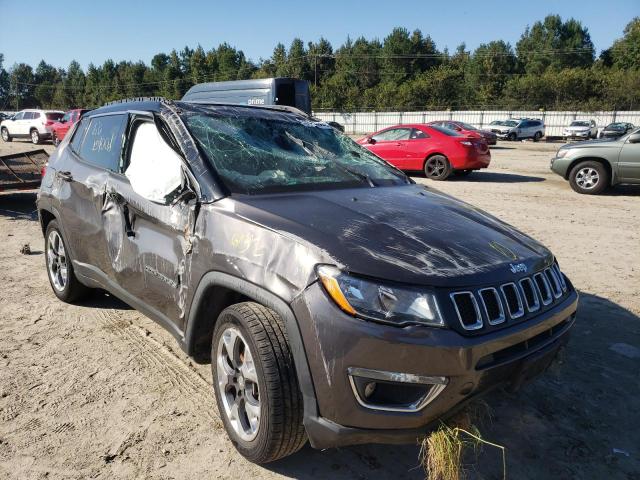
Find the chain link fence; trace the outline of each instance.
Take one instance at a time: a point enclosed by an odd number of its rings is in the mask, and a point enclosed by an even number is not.
[[[333,121],[344,125],[346,134],[368,134],[393,125],[413,123],[427,123],[433,121],[448,120],[461,121],[472,125],[478,128],[487,128],[492,121],[521,118],[533,118],[543,120],[547,137],[561,137],[564,128],[568,126],[573,120],[594,120],[599,129],[613,122],[628,122],[640,127],[640,111],[604,111],[592,112],[570,111],[492,111],[488,110],[472,111],[446,111],[404,112],[314,112],[314,116],[324,121]]]

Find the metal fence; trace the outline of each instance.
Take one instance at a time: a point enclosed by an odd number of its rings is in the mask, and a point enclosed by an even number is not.
[[[602,128],[613,122],[628,122],[640,126],[640,111],[605,111],[591,112],[569,111],[450,111],[394,112],[314,112],[314,116],[324,121],[334,121],[344,125],[346,134],[367,134],[391,126],[406,123],[424,123],[441,120],[452,120],[465,122],[479,128],[487,128],[492,121],[514,118],[532,118],[541,119],[545,125],[546,137],[560,137],[564,128],[574,120],[595,120],[598,127]]]

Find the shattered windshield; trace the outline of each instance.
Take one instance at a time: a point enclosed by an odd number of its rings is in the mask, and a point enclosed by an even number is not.
[[[226,185],[232,192],[245,193],[257,193],[301,189],[352,187],[363,186],[368,187],[405,184],[409,182],[406,176],[325,123],[312,121],[301,115],[264,109],[226,106],[202,106],[190,105],[180,112],[189,130]]]

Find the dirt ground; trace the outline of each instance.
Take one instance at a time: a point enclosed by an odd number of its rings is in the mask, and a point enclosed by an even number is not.
[[[44,266],[43,241],[35,212],[35,193],[0,194],[0,270],[3,280],[0,290],[0,478],[23,479],[236,478],[424,478],[416,446],[362,446],[317,452],[308,446],[296,455],[261,468],[242,459],[227,440],[215,407],[208,366],[195,365],[183,354],[171,336],[153,322],[116,299],[97,294],[81,305],[67,305],[57,301],[49,287]],[[640,479],[640,238],[640,187],[617,188],[605,196],[592,197],[575,194],[566,182],[549,171],[549,160],[557,145],[505,142],[492,150],[493,161],[489,171],[441,183],[417,179],[489,211],[543,242],[557,255],[561,265],[581,293],[578,320],[563,363],[517,393],[495,392],[485,398],[493,413],[492,420],[480,429],[485,438],[506,446],[508,478],[545,478]],[[471,478],[503,478],[499,453],[487,448],[479,454]],[[0,154],[33,148],[26,141],[0,145]],[[20,247],[29,242],[32,255],[19,254]]]

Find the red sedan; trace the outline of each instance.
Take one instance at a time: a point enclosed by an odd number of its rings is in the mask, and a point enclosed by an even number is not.
[[[444,180],[452,174],[467,174],[475,170],[489,167],[491,155],[487,143],[481,138],[466,136],[438,125],[408,124],[394,126],[380,131],[356,141],[380,157],[402,170],[411,171],[423,171],[428,178],[435,180]]]
[[[495,133],[485,130],[481,130],[473,126],[463,122],[457,121],[434,121],[427,124],[430,125],[435,125],[444,127],[455,131],[464,135],[480,138],[482,138],[486,141],[488,145],[497,145],[497,136]]]
[[[58,122],[53,123],[50,127],[52,134],[52,140],[54,145],[58,145],[63,139],[72,126],[79,120],[82,115],[91,110],[85,109],[74,109],[66,112],[62,119]]]

